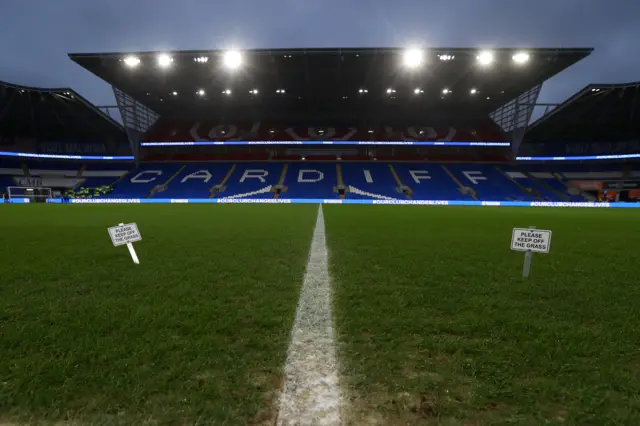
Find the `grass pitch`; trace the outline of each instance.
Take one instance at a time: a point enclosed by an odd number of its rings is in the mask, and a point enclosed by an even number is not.
[[[640,243],[638,213],[628,210],[429,207],[404,206],[324,206],[340,357],[349,418],[353,424],[497,425],[575,424],[579,425],[640,424],[640,280],[637,267]],[[17,205],[0,207],[1,259],[0,286],[0,423],[37,424],[272,424],[281,377],[317,210],[315,205]],[[551,253],[534,255],[531,279],[521,278],[523,254],[508,250],[513,226],[553,230]],[[135,245],[142,264],[134,266],[125,247],[112,247],[106,228],[121,222],[137,222],[144,240]]]
[[[344,375],[352,405],[350,416],[353,424],[514,425],[567,424],[581,425],[640,424],[640,276],[637,271],[640,252],[639,214],[630,210],[360,206],[325,206],[336,319]],[[550,254],[534,254],[531,279],[521,278],[523,253],[510,251],[511,228],[533,226],[554,231]]]
[[[173,205],[136,206],[128,205],[14,205],[0,208],[0,260],[0,421],[29,424],[61,422],[65,424],[264,424],[274,419],[275,395],[280,381],[318,206],[272,206],[238,205],[221,206]],[[125,246],[113,247],[106,229],[121,222],[137,222],[144,240],[134,245],[142,264],[134,265]]]

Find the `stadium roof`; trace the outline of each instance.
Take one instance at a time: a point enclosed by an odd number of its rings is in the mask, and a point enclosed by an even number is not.
[[[124,129],[120,124],[101,111],[73,90],[69,88],[41,88],[21,86],[0,81],[0,138],[14,137],[25,138],[33,138],[44,141],[126,141],[127,139]]]
[[[640,81],[622,84],[591,84],[572,96],[530,125],[523,143],[554,142],[624,141],[640,138]]]
[[[426,51],[391,48],[363,48],[327,49],[267,49],[238,52],[220,51],[197,51],[114,53],[85,53],[69,54],[70,58],[94,74],[159,114],[175,116],[200,112],[233,114],[233,109],[245,111],[249,108],[263,112],[284,109],[298,112],[302,110],[349,111],[354,115],[401,108],[419,113],[436,111],[459,114],[486,115],[590,54],[591,48],[543,48],[526,50],[503,48],[485,52],[469,48],[439,48]]]

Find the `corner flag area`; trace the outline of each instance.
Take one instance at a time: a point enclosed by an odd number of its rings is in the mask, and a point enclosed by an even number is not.
[[[10,425],[37,424],[189,425],[212,424],[244,425],[289,424],[470,425],[513,424],[640,424],[638,347],[640,333],[637,214],[631,209],[574,209],[414,206],[307,205],[41,205],[13,205],[0,213],[2,271],[0,277],[0,423]],[[510,249],[513,228],[531,227],[554,232],[549,253],[533,253],[530,278],[522,278],[523,253]],[[309,408],[298,386],[316,387],[315,373],[336,406],[323,407],[327,422],[290,423],[283,413],[320,412]],[[134,264],[125,247],[114,247],[106,230],[121,223],[136,223],[143,238],[134,245],[141,264]],[[315,366],[327,354],[339,378],[334,381],[326,364]],[[306,340],[320,330],[321,340]]]

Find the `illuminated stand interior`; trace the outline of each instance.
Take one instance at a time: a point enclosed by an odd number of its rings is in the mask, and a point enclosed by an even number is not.
[[[23,153],[0,151],[0,156],[52,159],[79,160],[125,161],[130,161],[134,160],[134,156],[92,156],[70,155],[47,154]],[[632,154],[616,154],[604,155],[582,156],[564,156],[560,157],[556,156],[544,157],[516,157],[515,161],[566,161],[564,162],[577,161],[606,160],[633,159],[640,158],[640,153]],[[369,144],[408,144],[408,142],[366,142]],[[278,142],[268,141],[268,144],[297,144],[289,141]],[[241,144],[259,144],[256,142],[241,142]],[[313,144],[323,144],[323,141],[314,141]],[[462,142],[449,142],[445,143],[435,142],[438,144],[457,143]],[[215,144],[229,144],[226,142],[215,142]],[[183,142],[183,144],[195,144],[192,142]],[[324,142],[328,144],[333,142]]]

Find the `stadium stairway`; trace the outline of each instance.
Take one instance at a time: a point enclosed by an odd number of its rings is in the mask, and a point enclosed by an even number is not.
[[[172,163],[149,163],[144,164],[130,172],[113,186],[113,191],[107,196],[110,198],[144,198],[148,196],[153,188],[156,187],[163,176],[171,176],[183,165]]]
[[[151,198],[155,195],[159,193],[164,193],[168,187],[172,180],[174,180],[182,171],[186,166],[184,165],[172,175],[162,184],[160,184],[152,188],[149,194],[146,198]],[[166,194],[163,195],[166,196]]]
[[[273,198],[276,199],[280,198],[281,192],[287,191],[284,185],[286,175],[289,165],[290,164],[286,163],[283,166],[278,183],[276,188],[279,189],[274,192]]]
[[[403,183],[392,164],[388,165],[390,172],[391,172],[394,179],[398,186],[397,187],[397,191],[403,193],[407,199],[411,200],[413,197],[411,189],[403,184]]]
[[[447,166],[450,170],[458,179],[462,184],[473,189],[478,200],[494,201],[507,200],[524,201],[532,197],[522,193],[521,187],[491,165],[483,164],[454,164]]]
[[[272,163],[262,162],[260,163],[237,163],[232,171],[229,171],[229,176],[224,180],[219,192],[214,195],[214,198],[242,198],[237,196],[244,194],[255,194],[249,198],[273,198],[273,194],[271,190],[280,180],[280,176],[282,172],[282,163],[270,162]],[[268,192],[262,192],[262,190],[268,187],[270,188]]]
[[[341,164],[336,164],[337,182],[337,187],[340,199],[345,199],[346,195],[345,193],[348,189],[349,188],[345,188],[344,183]],[[342,189],[342,191],[339,190]]]
[[[216,185],[209,190],[210,194],[209,198],[214,198],[216,194],[224,190],[228,181],[237,167],[234,163],[229,170],[228,170],[220,184]]]
[[[387,164],[383,163],[374,162],[372,163],[349,163],[339,164],[338,185],[345,187],[346,191],[342,198],[351,199],[358,199],[367,198],[362,194],[374,194],[378,197],[385,197],[395,199],[401,199],[406,197],[397,189],[403,185],[397,183],[392,170]]]
[[[455,175],[444,165],[442,165],[442,168],[446,173],[458,186],[458,188],[461,193],[465,193],[471,196],[474,200],[478,200],[478,198],[475,192],[468,187],[465,187]]]
[[[520,189],[521,195],[517,198],[513,199],[514,201],[523,200],[541,200],[543,199],[537,191],[530,186],[532,185],[528,185],[527,186],[528,182],[524,173],[517,172],[513,172],[507,173],[496,165],[495,169],[500,173],[507,179],[513,182]],[[512,175],[515,175],[519,178],[516,178]]]
[[[529,181],[533,183],[541,196],[546,200],[552,200],[569,201],[570,197],[565,188],[563,190],[559,190],[551,185],[545,182],[552,179],[542,179],[535,177],[532,173],[525,172],[525,174],[529,180]]]

